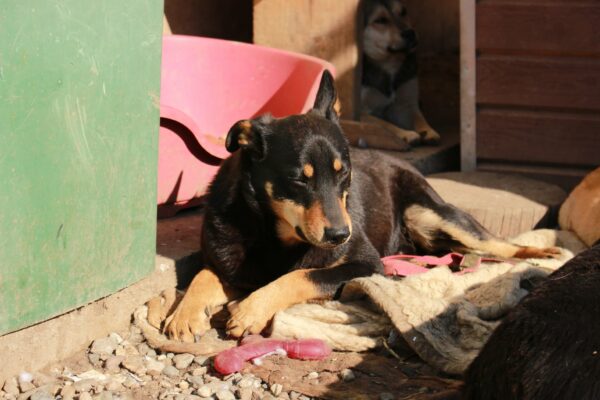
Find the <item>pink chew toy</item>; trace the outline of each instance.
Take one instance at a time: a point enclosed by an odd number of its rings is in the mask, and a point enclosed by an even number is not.
[[[266,339],[259,336],[249,336],[242,341],[240,346],[223,351],[216,356],[214,362],[215,369],[220,373],[225,375],[237,372],[241,370],[245,361],[252,360],[265,355],[278,353],[280,351],[284,351],[287,356],[294,359],[311,360],[319,360],[325,358],[331,353],[331,349],[322,341],[318,339],[288,340]]]

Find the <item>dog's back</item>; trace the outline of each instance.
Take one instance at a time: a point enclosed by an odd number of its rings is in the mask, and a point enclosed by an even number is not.
[[[584,400],[600,399],[600,246],[596,246],[571,260],[537,287],[510,313],[493,334],[466,373],[464,399],[481,400],[495,399]]]

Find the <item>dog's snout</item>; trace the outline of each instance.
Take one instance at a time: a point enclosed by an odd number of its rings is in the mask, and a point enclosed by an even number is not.
[[[350,235],[350,231],[349,226],[344,226],[340,228],[324,228],[324,237],[325,241],[334,244],[340,244],[346,241]]]

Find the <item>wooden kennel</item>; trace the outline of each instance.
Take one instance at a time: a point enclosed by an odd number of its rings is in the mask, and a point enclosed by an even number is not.
[[[600,28],[600,3],[592,1],[552,0],[461,0],[461,160],[463,169],[514,172],[533,176],[556,183],[568,189],[578,182],[584,174],[600,163]]]

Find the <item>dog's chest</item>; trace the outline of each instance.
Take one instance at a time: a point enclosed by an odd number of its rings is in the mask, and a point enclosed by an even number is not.
[[[417,77],[417,63],[415,54],[409,54],[402,64],[377,63],[368,57],[364,57],[363,66],[363,73],[361,91],[361,102],[365,112],[370,113],[383,109],[396,102],[396,93],[401,86]]]

